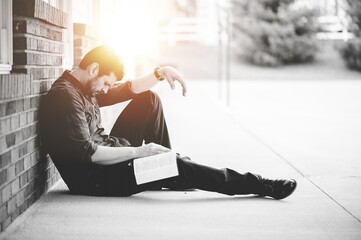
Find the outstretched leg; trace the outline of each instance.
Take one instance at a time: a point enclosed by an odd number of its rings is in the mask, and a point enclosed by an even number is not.
[[[231,169],[226,168],[222,169],[217,169],[207,166],[199,164],[177,155],[177,163],[179,172],[179,176],[161,180],[139,185],[136,184],[133,166],[133,160],[111,165],[98,166],[98,177],[94,179],[94,191],[88,194],[96,195],[117,196],[128,196],[139,193],[144,191],[158,189],[163,186],[170,185],[175,182],[189,188],[194,188],[207,191],[216,192],[228,195],[238,195],[253,194],[263,196],[269,196],[276,199],[282,199],[287,197],[292,194],[296,187],[296,182],[293,180],[276,180],[264,179],[259,175],[248,172],[244,174],[239,173]]]
[[[160,186],[169,185],[173,182],[177,182],[177,185],[185,186],[183,188],[194,188],[207,191],[216,192],[228,195],[238,195],[253,194],[263,196],[269,196],[276,199],[282,199],[292,194],[296,187],[296,182],[293,180],[274,180],[264,179],[259,175],[248,172],[243,174],[237,172],[231,169],[226,168],[222,169],[218,169],[195,163],[187,158],[183,158],[178,155],[177,157],[177,161],[179,176],[174,178],[159,181],[141,185],[136,185],[135,181],[131,182],[131,187],[130,187],[132,194],[138,193],[146,190],[155,189]]]

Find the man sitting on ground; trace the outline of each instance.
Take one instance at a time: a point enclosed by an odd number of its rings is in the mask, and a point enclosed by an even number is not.
[[[124,72],[123,65],[112,49],[106,46],[99,46],[88,52],[74,71],[65,71],[61,77],[55,81],[48,93],[42,99],[40,109],[40,130],[42,142],[66,184],[72,193],[102,196],[129,196],[146,190],[159,189],[163,187],[182,188],[193,188],[230,195],[253,194],[271,197],[275,199],[283,199],[292,194],[296,187],[296,180],[272,180],[263,178],[259,175],[251,173],[242,174],[230,169],[217,169],[199,164],[177,154],[176,160],[179,176],[159,180],[138,185],[134,175],[133,161],[138,158],[145,157],[170,151],[171,147],[167,126],[160,98],[150,89],[161,81],[166,80],[173,89],[176,80],[182,85],[184,96],[186,92],[186,85],[178,71],[168,66],[156,68],[154,72],[146,76],[122,83],[117,80],[122,80]],[[111,105],[128,100],[132,100],[118,117],[109,135],[105,134],[101,124],[101,119],[99,107]]]

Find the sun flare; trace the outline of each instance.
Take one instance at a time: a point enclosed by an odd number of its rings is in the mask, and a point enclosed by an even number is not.
[[[100,15],[99,24],[100,22],[100,33],[105,43],[111,46],[119,55],[123,60],[125,64],[133,62],[136,57],[153,57],[157,55],[158,47],[158,21],[153,12],[152,9],[148,8],[149,4],[143,3],[146,1],[136,1],[132,2],[126,1],[117,1],[107,9],[103,9]]]

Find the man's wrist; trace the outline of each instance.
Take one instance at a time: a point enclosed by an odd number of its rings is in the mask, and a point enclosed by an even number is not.
[[[154,75],[158,81],[162,81],[166,78],[160,73],[160,67],[157,67],[155,68],[153,74],[154,72]]]

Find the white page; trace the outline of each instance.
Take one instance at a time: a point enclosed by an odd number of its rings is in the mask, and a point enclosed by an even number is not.
[[[138,185],[159,180],[172,177],[180,175],[179,174],[176,159],[176,153],[172,151],[164,153],[150,156],[136,159],[134,159],[133,163],[134,169],[134,173],[137,184]]]

